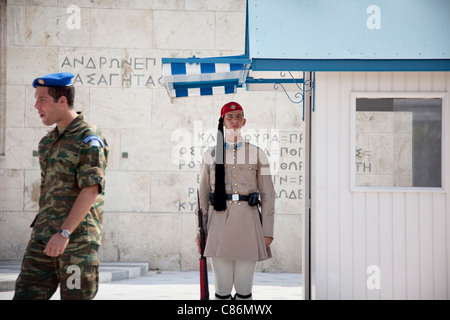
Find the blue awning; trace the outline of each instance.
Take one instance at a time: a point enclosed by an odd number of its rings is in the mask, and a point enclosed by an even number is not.
[[[450,0],[378,0],[373,2],[358,0],[322,0],[308,1],[286,0],[247,0],[246,45],[245,54],[252,59],[251,70],[256,71],[385,71],[450,71]]]
[[[237,88],[242,86],[245,82],[251,62],[249,58],[242,55],[238,56],[199,58],[195,57],[189,58],[162,58],[162,68],[163,84],[171,98],[194,96],[235,93]]]
[[[307,1],[285,0],[276,1],[268,0],[247,0],[247,9],[245,54],[236,56],[203,58],[163,58],[163,83],[171,98],[220,94],[235,93],[237,88],[247,85],[257,86],[263,83],[293,83],[301,90],[302,79],[252,79],[253,72],[288,71],[313,72],[320,71],[363,71],[367,72],[430,71],[450,71],[450,20],[448,16],[450,0],[377,0],[376,5],[360,0],[325,0]]]

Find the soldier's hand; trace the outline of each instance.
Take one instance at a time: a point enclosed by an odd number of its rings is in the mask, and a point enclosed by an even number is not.
[[[273,240],[273,238],[265,236],[264,238],[265,240],[266,247],[269,247]]]
[[[201,256],[201,252],[200,239],[200,235],[197,235],[196,239],[195,240],[197,244],[198,252]]]
[[[198,234],[195,240],[197,244],[198,252],[201,256],[201,246],[200,241],[201,243],[200,239],[200,235]],[[207,237],[205,234],[205,245],[206,243]]]
[[[69,238],[65,238],[61,236],[62,235],[58,233],[52,236],[52,237],[47,244],[46,247],[43,252],[47,255],[52,257],[56,257],[62,254],[63,254],[64,251],[69,241]]]

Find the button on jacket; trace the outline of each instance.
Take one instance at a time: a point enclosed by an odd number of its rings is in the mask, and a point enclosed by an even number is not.
[[[273,237],[275,202],[275,194],[268,158],[261,149],[247,142],[238,142],[235,147],[225,143],[225,189],[227,194],[248,195],[255,192],[259,192],[261,200],[261,207],[262,223],[256,206],[252,207],[248,205],[247,201],[239,201],[227,200],[227,208],[223,211],[215,211],[209,200],[209,193],[215,191],[215,147],[210,147],[203,155],[200,177],[199,193],[200,197],[200,204],[203,211],[203,223],[206,228],[207,238],[204,256],[217,257],[233,260],[249,260],[258,261],[267,259],[271,257],[270,249],[266,248],[264,236]]]
[[[101,130],[84,121],[83,115],[79,114],[61,134],[56,128],[43,137],[39,144],[39,158],[41,169],[41,181],[39,205],[39,212],[33,224],[32,238],[46,242],[58,231],[61,225],[68,215],[81,189],[95,184],[99,184],[99,194],[91,208],[81,223],[71,234],[71,242],[87,242],[100,244],[101,236],[105,181],[105,171],[107,163],[108,147]]]

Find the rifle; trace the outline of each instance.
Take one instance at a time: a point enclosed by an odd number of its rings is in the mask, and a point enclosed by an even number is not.
[[[199,193],[197,189],[198,207],[198,220],[200,239],[200,245],[201,255],[199,260],[200,264],[200,296],[201,300],[209,300],[209,290],[208,277],[207,264],[206,257],[204,257],[204,252],[206,241],[206,233],[203,226],[203,212],[200,205]]]

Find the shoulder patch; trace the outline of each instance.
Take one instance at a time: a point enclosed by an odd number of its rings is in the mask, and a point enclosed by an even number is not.
[[[83,139],[83,142],[86,143],[91,142],[91,146],[96,147],[104,147],[104,141],[103,143],[102,139],[95,135],[90,135]]]

